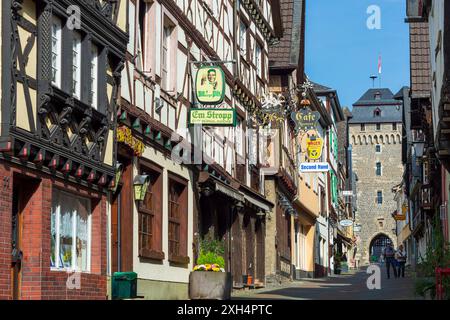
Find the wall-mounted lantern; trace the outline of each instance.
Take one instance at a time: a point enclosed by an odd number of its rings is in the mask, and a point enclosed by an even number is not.
[[[121,178],[123,173],[123,165],[119,162],[117,162],[116,165],[116,169],[115,173],[114,184],[111,188],[112,192],[115,193],[117,189]]]
[[[144,175],[137,175],[134,179],[133,183],[134,187],[134,194],[135,200],[140,201],[144,200],[148,187],[150,183],[150,176],[148,175],[142,174]]]

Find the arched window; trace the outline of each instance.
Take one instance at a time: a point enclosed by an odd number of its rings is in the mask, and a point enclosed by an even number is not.
[[[381,110],[378,108],[377,107],[374,111],[374,117],[380,117],[381,115]]]

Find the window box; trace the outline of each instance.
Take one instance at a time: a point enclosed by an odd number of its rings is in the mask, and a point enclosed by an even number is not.
[[[164,260],[165,256],[164,252],[154,250],[145,248],[140,248],[139,251],[139,257],[142,258],[150,259],[155,260]]]

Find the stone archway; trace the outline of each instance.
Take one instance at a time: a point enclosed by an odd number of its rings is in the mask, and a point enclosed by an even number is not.
[[[389,244],[393,245],[394,247],[394,242],[391,237],[387,235],[384,233],[380,232],[380,233],[375,234],[368,243],[368,251],[369,262],[372,261],[371,258],[378,262],[383,249]]]

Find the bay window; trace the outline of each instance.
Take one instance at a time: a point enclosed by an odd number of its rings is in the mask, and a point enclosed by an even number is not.
[[[51,222],[51,267],[57,269],[65,269],[86,272],[90,271],[91,226],[91,216],[90,199],[80,197],[58,190],[54,190],[52,201]]]
[[[51,55],[52,77],[52,84],[60,89],[61,86],[61,74],[62,40],[62,23],[60,19],[54,16],[53,16],[52,20],[51,33]]]

